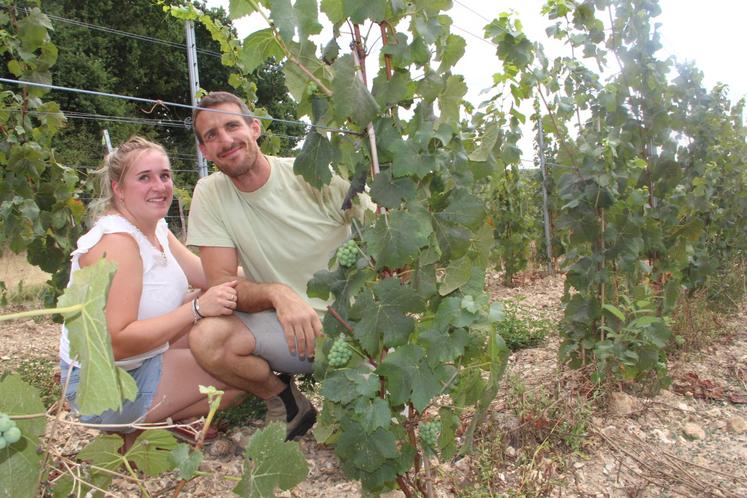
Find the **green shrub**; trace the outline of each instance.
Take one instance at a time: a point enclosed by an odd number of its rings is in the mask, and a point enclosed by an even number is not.
[[[61,386],[55,375],[56,362],[48,359],[40,358],[34,358],[30,359],[24,359],[17,368],[17,372],[24,381],[30,384],[38,389],[43,403],[48,408],[56,402],[61,396]]]
[[[537,346],[541,344],[553,327],[553,322],[546,318],[535,319],[527,317],[525,312],[521,309],[517,301],[508,301],[503,303],[504,307],[504,319],[497,324],[497,331],[502,337],[511,351],[529,348]]]

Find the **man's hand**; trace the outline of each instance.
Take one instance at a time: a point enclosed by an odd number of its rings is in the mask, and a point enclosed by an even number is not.
[[[287,286],[276,283],[272,298],[273,305],[276,311],[277,317],[284,330],[290,353],[297,352],[300,358],[310,358],[314,356],[315,344],[315,338],[323,335],[320,319],[314,309],[303,299]]]

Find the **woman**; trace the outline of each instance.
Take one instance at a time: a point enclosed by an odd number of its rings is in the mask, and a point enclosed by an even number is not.
[[[167,155],[161,146],[140,137],[132,137],[108,155],[100,171],[102,195],[92,208],[92,217],[97,218],[94,227],[78,240],[77,248],[72,254],[72,272],[104,258],[116,264],[117,270],[112,281],[106,305],[106,318],[116,364],[132,375],[139,388],[135,401],[125,401],[120,412],[107,411],[100,415],[81,417],[84,422],[100,424],[128,424],[136,422],[159,422],[167,419],[180,420],[207,415],[209,407],[205,396],[199,393],[197,385],[212,385],[225,391],[222,406],[228,405],[242,393],[213,378],[198,365],[188,346],[188,332],[199,319],[208,316],[230,315],[236,307],[236,281],[214,286],[198,297],[188,296],[188,287],[206,288],[206,280],[198,257],[189,251],[169,230],[164,219],[173,200],[172,174]],[[73,407],[79,379],[79,366],[70,355],[67,331],[63,326],[60,351],[63,386],[69,371],[70,378],[66,396]],[[136,438],[131,428],[111,427],[114,431],[130,432],[125,438],[126,448]]]

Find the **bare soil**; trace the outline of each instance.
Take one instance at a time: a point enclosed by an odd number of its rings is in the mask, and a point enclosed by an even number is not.
[[[478,433],[477,450],[471,455],[435,465],[437,496],[520,496],[613,497],[706,496],[747,497],[747,313],[744,305],[740,313],[722,318],[722,337],[702,351],[671,359],[669,367],[674,382],[671,388],[651,397],[630,394],[629,386],[609,386],[601,394],[591,386],[582,374],[559,368],[557,360],[558,336],[553,334],[540,347],[519,351],[511,356],[504,389],[494,402],[494,409]],[[188,483],[181,496],[229,496],[235,482],[223,478],[242,474],[242,448],[262,421],[252,419],[245,427],[233,429],[207,449],[202,469],[214,474]],[[307,479],[293,490],[280,494],[287,497],[345,497],[361,495],[359,483],[345,479],[331,447],[316,443],[311,433],[298,442],[311,468]],[[14,369],[23,358],[39,357],[57,359],[59,325],[28,320],[14,323],[0,322],[0,372]],[[529,317],[560,319],[563,278],[526,273],[514,289],[501,286],[498,274],[489,276],[487,290],[494,300],[519,300]],[[95,431],[64,425],[50,436],[58,452],[73,455],[96,435]],[[580,426],[582,444],[572,449],[557,442],[569,439],[553,429],[565,420],[557,420],[558,415]],[[545,393],[550,401],[532,418],[516,411],[516,401],[532,399],[533,394]],[[146,481],[149,490],[158,495],[173,493],[174,475]],[[113,489],[117,496],[138,496],[137,486],[120,478]],[[569,400],[584,398],[577,414]],[[523,385],[523,393],[517,398],[517,384]],[[404,496],[398,490],[387,496]]]

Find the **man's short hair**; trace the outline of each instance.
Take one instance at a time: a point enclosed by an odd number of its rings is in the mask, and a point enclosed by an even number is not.
[[[251,125],[254,119],[251,115],[251,112],[244,101],[232,93],[223,91],[215,91],[207,94],[201,98],[196,107],[205,108],[211,108],[226,103],[236,104],[239,108],[241,113],[244,114],[243,118],[248,125]],[[196,120],[199,113],[204,110],[195,108],[192,115],[192,125],[194,133],[200,143],[204,142],[196,127]]]

